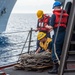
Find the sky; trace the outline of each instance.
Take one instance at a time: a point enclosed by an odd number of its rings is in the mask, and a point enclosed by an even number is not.
[[[17,1],[13,9],[12,13],[36,13],[39,9],[44,11],[46,13],[51,13],[53,4],[54,2],[54,0],[17,0]]]

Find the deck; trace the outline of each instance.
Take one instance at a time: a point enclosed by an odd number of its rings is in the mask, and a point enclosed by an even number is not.
[[[48,74],[48,70],[50,69],[46,70],[42,71],[43,72],[37,71],[30,71],[20,70],[16,70],[12,67],[10,68],[4,69],[3,71],[9,75],[58,75],[56,74]],[[75,71],[74,73],[64,73],[64,75],[75,75]]]

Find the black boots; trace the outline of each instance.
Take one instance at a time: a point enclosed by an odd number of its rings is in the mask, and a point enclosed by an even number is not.
[[[55,65],[54,63],[53,69],[48,71],[49,74],[57,74],[58,73],[58,69],[59,65],[57,62]]]

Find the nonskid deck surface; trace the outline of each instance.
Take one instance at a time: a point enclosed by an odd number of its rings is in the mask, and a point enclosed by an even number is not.
[[[48,74],[48,71],[49,69],[42,71],[30,71],[20,70],[16,70],[12,67],[10,68],[4,69],[3,71],[8,74],[11,75],[59,75],[57,74]],[[63,75],[75,75],[75,71],[74,73],[66,73]]]

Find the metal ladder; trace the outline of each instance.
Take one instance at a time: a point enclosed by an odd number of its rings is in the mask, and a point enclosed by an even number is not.
[[[65,38],[64,42],[61,56],[59,69],[58,74],[59,75],[63,75],[66,71],[66,73],[70,73],[74,72],[75,75],[75,67],[74,65],[74,69],[73,66],[72,65],[74,64],[75,65],[75,0],[73,0],[73,3],[71,8],[71,12],[70,13],[68,22],[66,32]],[[72,67],[70,68],[68,68],[69,66],[70,64]],[[66,67],[67,65],[67,69]]]

